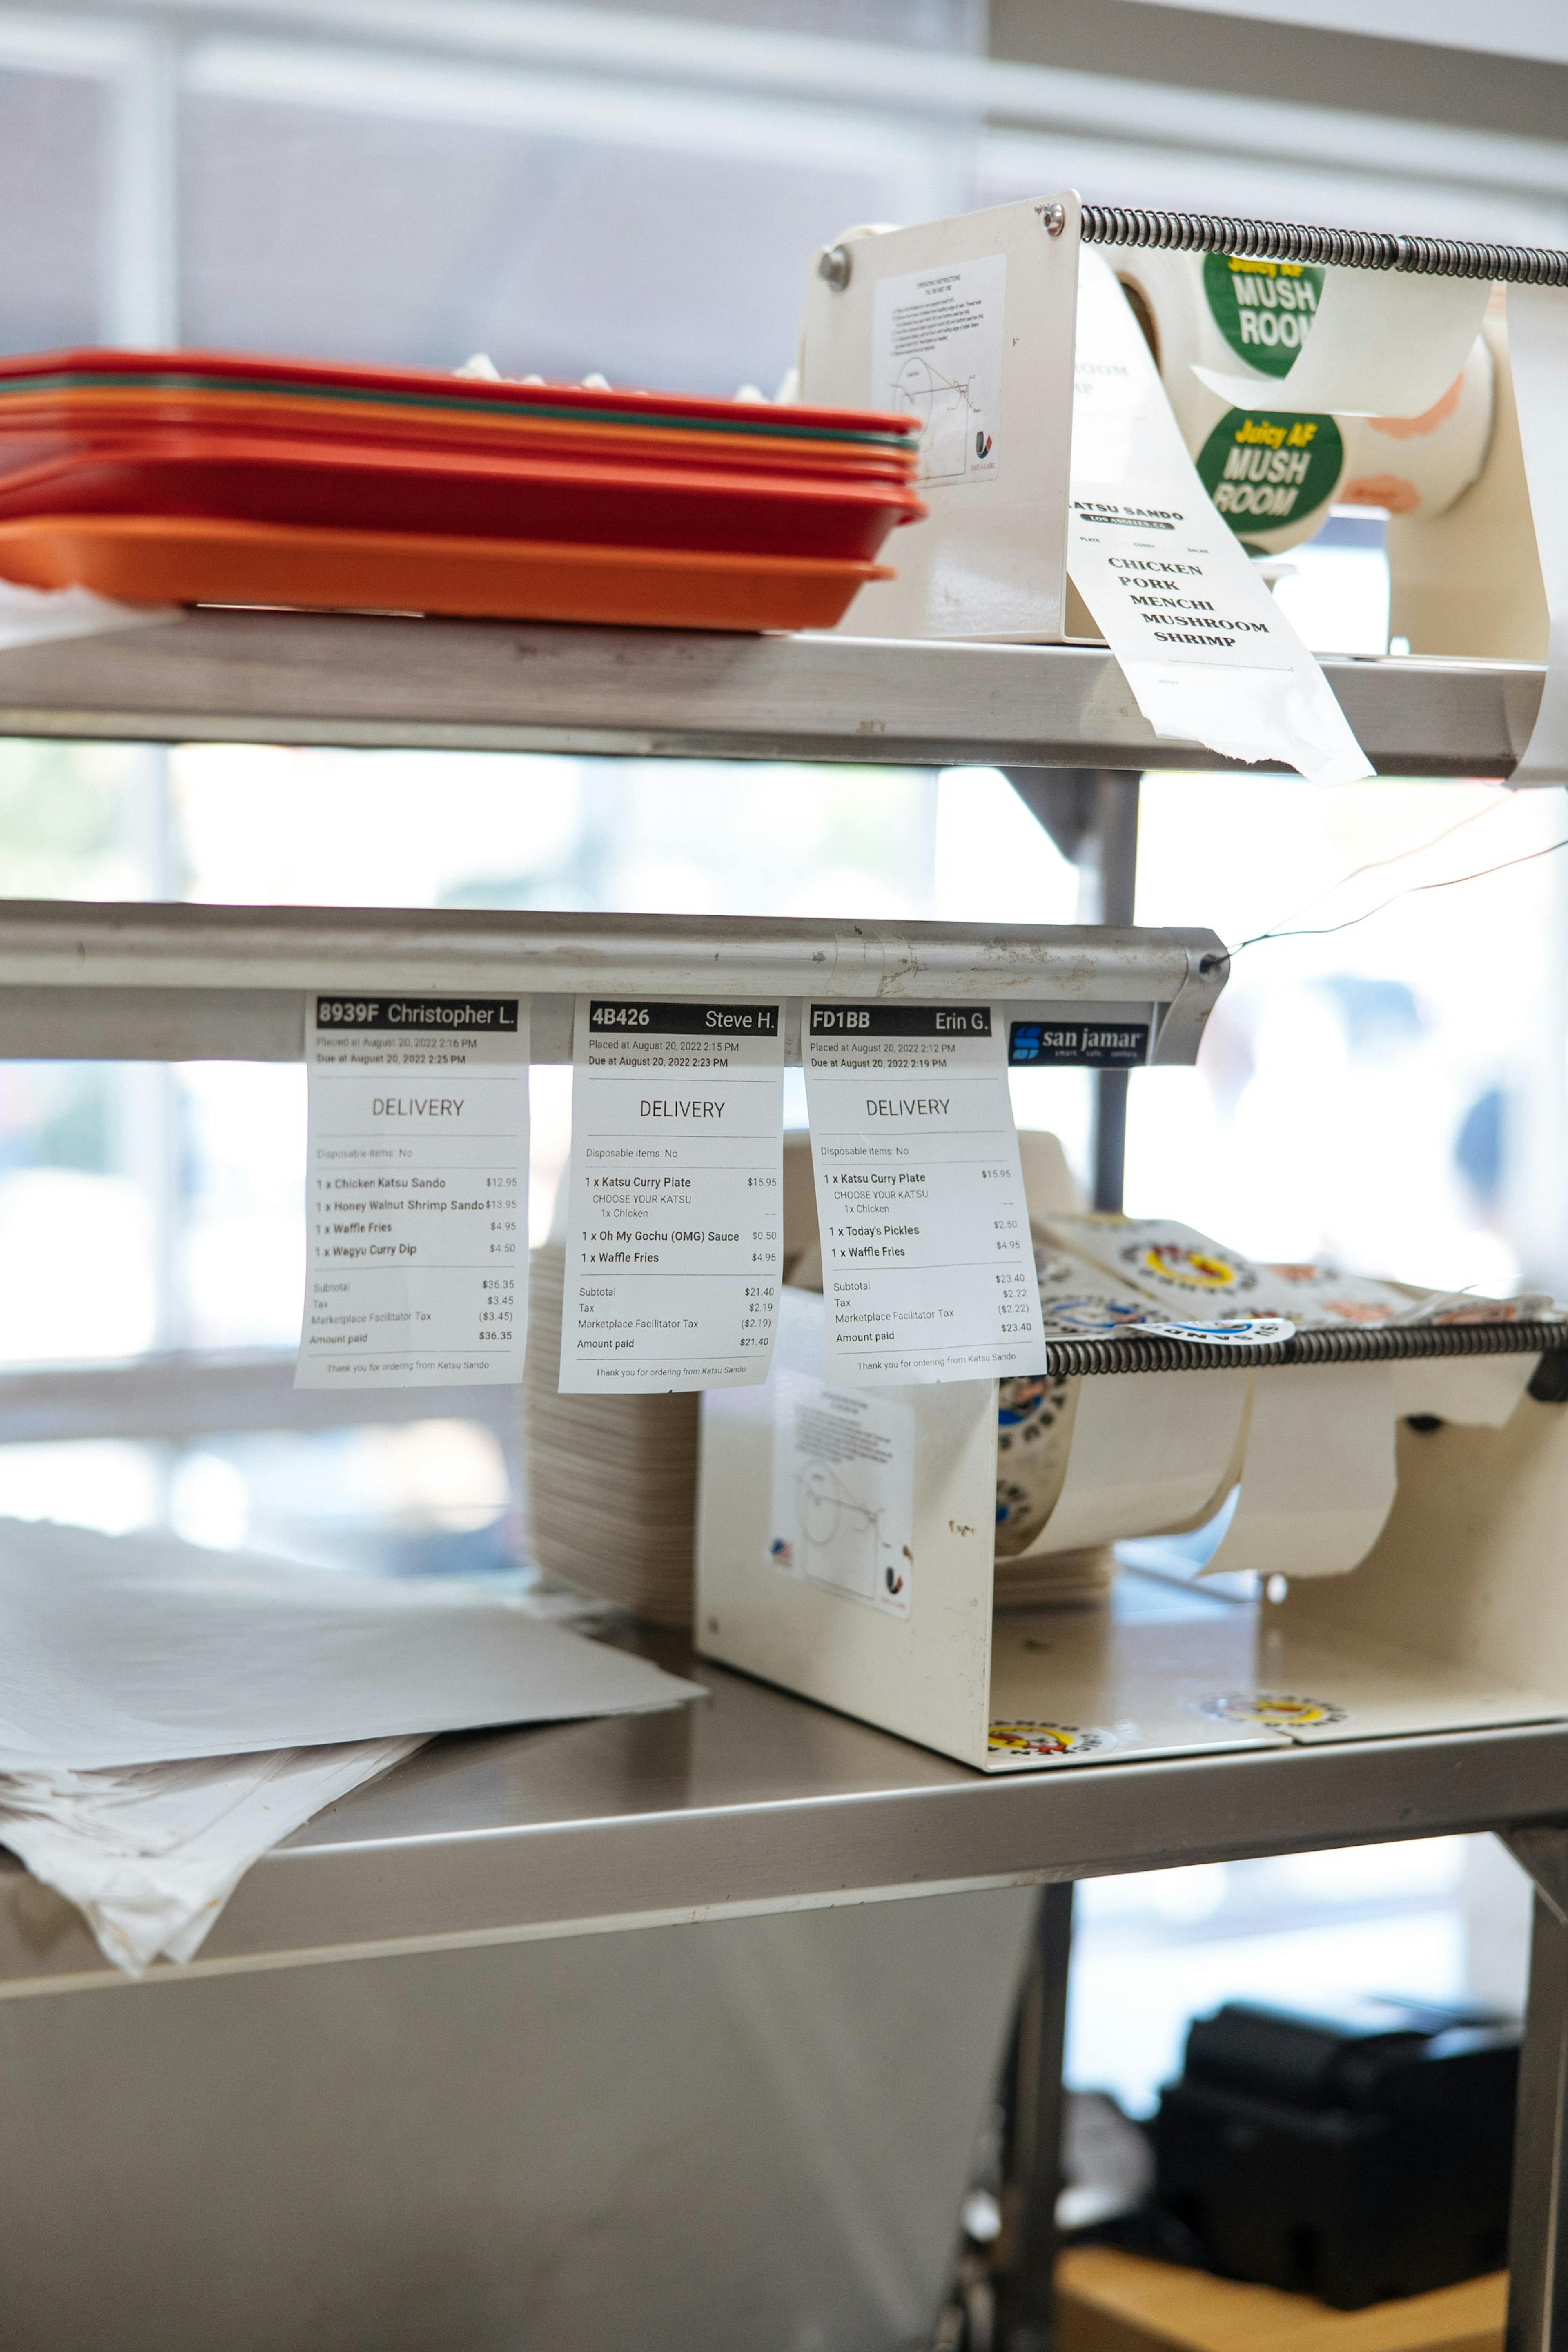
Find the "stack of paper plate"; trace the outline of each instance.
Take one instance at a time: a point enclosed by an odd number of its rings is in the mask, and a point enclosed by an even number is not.
[[[1118,1564],[1109,1545],[1058,1554],[996,1557],[994,1594],[996,1608],[1036,1609],[1047,1606],[1080,1606],[1104,1599],[1111,1590]]]
[[[699,1397],[696,1393],[639,1396],[561,1395],[557,1388],[565,1252],[560,1244],[547,1244],[532,1253],[524,1389],[529,1547],[532,1559],[552,1575],[658,1624],[689,1627],[692,1619]]]
[[[832,625],[865,580],[889,576],[876,561],[890,530],[925,511],[914,491],[913,420],[864,414],[209,354],[90,352],[0,360],[0,576],[44,589],[76,585],[126,601],[245,603],[748,630]]]

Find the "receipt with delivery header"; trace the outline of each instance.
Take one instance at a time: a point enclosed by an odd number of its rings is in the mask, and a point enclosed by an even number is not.
[[[559,1387],[563,1392],[669,1391],[756,1384],[767,1379],[776,1318],[783,1250],[782,1165],[784,1006],[780,1002],[658,1002],[643,998],[585,996],[577,999],[574,1035],[571,1182]]]
[[[309,1102],[306,1298],[296,1386],[303,1388],[440,1386],[521,1381],[526,1322],[530,1019],[527,999],[311,993],[305,1001]]]
[[[825,1378],[849,1387],[1032,1374],[1045,1370],[1045,1342],[1005,1055],[1005,1016],[992,1005],[810,1004],[804,1011],[802,1040],[827,1307]]]

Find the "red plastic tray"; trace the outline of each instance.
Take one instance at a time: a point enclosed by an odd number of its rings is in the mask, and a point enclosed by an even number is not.
[[[46,590],[79,586],[126,602],[262,604],[750,632],[832,627],[865,581],[891,576],[879,566],[703,551],[539,544],[391,532],[316,530],[191,520],[59,515],[0,523],[0,576]]]
[[[383,530],[537,541],[702,548],[844,561],[872,561],[893,527],[925,511],[911,489],[891,483],[838,483],[743,474],[696,475],[672,464],[595,464],[534,453],[472,457],[242,436],[164,432],[156,436],[151,455],[134,436],[81,439],[71,451],[17,463],[26,454],[0,438],[0,520],[63,513],[186,517],[350,530]]]

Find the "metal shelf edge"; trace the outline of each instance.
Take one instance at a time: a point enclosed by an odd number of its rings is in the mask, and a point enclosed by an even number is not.
[[[151,625],[0,650],[0,734],[184,742],[230,741],[868,763],[1222,769],[1229,764],[1199,747],[1157,740],[1108,652],[1095,646],[888,641],[838,634],[766,636],[204,608]],[[1542,671],[1527,664],[1404,659],[1326,658],[1323,668],[1379,772],[1488,777],[1510,773],[1534,722]]]
[[[154,1969],[153,1981],[658,1926],[1436,1835],[1558,1818],[1565,1810],[1568,1722],[986,1778],[747,1679],[701,1666],[718,1706],[627,1730],[630,1718],[439,1743],[385,1780],[341,1803],[253,1867],[195,1963]],[[0,1999],[116,1984],[74,1911],[16,1868],[0,1871]],[[657,1723],[670,1754],[691,1766],[716,1722],[722,1737],[684,1790],[659,1783]],[[789,1790],[765,1790],[771,1766],[795,1778]]]

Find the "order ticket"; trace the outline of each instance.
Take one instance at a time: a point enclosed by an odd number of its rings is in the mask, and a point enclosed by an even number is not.
[[[1045,1369],[1045,1348],[1015,1121],[1005,1063],[1005,1019],[994,1007],[812,1003],[805,1009],[802,1040],[827,1306],[825,1379],[853,1386],[1039,1373]]]
[[[295,1386],[302,1388],[443,1386],[521,1381],[526,1326],[530,1007],[519,998],[312,995],[305,1003],[309,1099],[306,1300]]]
[[[562,1391],[670,1391],[762,1383],[769,1372],[782,1268],[783,1004],[778,1003],[679,1003],[584,995],[576,1001],[570,1204],[559,1381]]]

